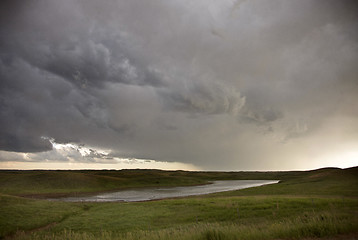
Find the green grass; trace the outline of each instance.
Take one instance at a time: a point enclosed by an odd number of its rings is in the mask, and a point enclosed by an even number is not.
[[[134,170],[128,171],[124,170],[120,171],[43,171],[39,170],[35,171],[8,171],[4,170],[0,172],[0,192],[15,195],[35,195],[40,196],[57,195],[69,195],[77,193],[89,193],[93,192],[106,191],[137,187],[166,186],[177,186],[194,185],[207,183],[207,180],[191,176],[187,171],[185,174],[172,174],[176,172],[170,172],[155,170]]]
[[[358,196],[356,189],[358,186],[358,168],[353,168],[344,170],[336,168],[328,168],[311,171],[277,172],[199,172],[177,171],[145,170],[122,170],[118,171],[110,170],[56,171],[24,171],[0,170],[0,193],[22,196],[31,195],[43,196],[54,195],[72,195],[82,193],[87,193],[139,187],[168,186],[180,186],[204,184],[211,180],[256,179],[281,180],[280,188],[267,185],[266,192],[260,188],[260,194],[292,194],[345,195],[350,196],[354,195]],[[256,194],[255,190],[250,189],[245,191],[240,191],[240,194]],[[342,184],[353,186],[350,188],[342,188]],[[306,184],[303,189],[302,184]]]
[[[29,230],[44,226],[54,222],[60,222],[71,216],[73,216],[87,209],[87,208],[80,204],[72,204],[60,202],[53,202],[41,200],[25,199],[23,198],[5,195],[0,194],[0,239],[5,236],[13,234],[19,230]]]
[[[356,214],[358,210],[358,200],[354,199],[309,198],[259,197],[229,197],[227,198],[193,198],[136,203],[111,203],[93,204],[90,209],[74,216],[67,218],[55,226],[45,231],[30,234],[19,235],[17,239],[161,239],[285,239],[309,237],[322,237],[355,232],[358,225],[358,219]]]
[[[334,224],[338,221],[335,216],[326,215],[322,215],[318,217],[313,217],[307,216],[284,222],[273,221],[268,224],[245,225],[232,223],[222,224],[215,223],[211,224],[202,223],[179,227],[154,231],[153,230],[122,233],[103,231],[98,234],[82,233],[66,230],[58,234],[54,233],[45,235],[38,233],[30,236],[26,235],[20,235],[18,239],[28,240],[31,239],[79,239],[83,240],[106,239],[120,239],[124,240],[145,239],[147,240],[156,239],[168,240],[166,239],[181,240],[189,239],[196,240],[232,240],[243,239],[247,240],[254,239],[300,239],[309,237],[313,237],[317,238],[330,236],[346,232],[346,230],[352,230],[353,225],[346,221],[340,225]]]
[[[237,196],[260,195],[284,195],[301,196],[305,195],[314,196],[325,196],[358,197],[358,168],[345,169],[344,170],[338,169],[321,169],[307,172],[303,172],[298,176],[287,178],[279,183],[274,185],[268,185],[257,188],[252,188],[217,194],[221,196]]]
[[[297,198],[267,197],[227,197],[223,198],[191,198],[134,203],[108,203],[96,204],[89,210],[84,213],[67,219],[54,227],[51,231],[60,231],[63,229],[69,229],[78,232],[96,233],[100,229],[104,229],[110,231],[128,232],[139,230],[158,229],[174,227],[178,225],[185,225],[195,223],[226,223],[239,222],[243,224],[253,224],[270,221],[273,217],[277,220],[301,216],[304,213],[334,213],[336,216],[336,209],[342,212],[357,211],[358,209],[357,200],[345,199]],[[111,219],[110,223],[105,220]]]
[[[344,170],[331,168],[301,172],[240,172],[236,173],[167,171],[151,170],[95,171],[0,171],[0,208],[0,239],[6,236],[13,236],[13,239],[81,239],[85,240],[100,239],[257,239],[286,239],[319,238],[344,234],[358,236],[358,167]],[[280,179],[281,183],[266,186],[194,197],[145,202],[125,203],[75,203],[55,202],[17,197],[4,194],[25,195],[29,193],[36,194],[83,192],[141,186],[169,185],[192,185],[216,179]]]

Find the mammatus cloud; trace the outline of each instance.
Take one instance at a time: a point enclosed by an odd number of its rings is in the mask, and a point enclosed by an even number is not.
[[[0,137],[1,162],[18,161],[39,162],[52,161],[94,163],[116,163],[117,159],[150,159],[154,161],[187,163],[206,169],[273,169],[310,168],[330,165],[349,166],[344,161],[331,163],[323,160],[322,146],[337,154],[353,151],[358,148],[358,111],[356,107],[358,88],[357,72],[358,52],[357,3],[353,1],[260,1],[178,1],[164,2],[156,0],[144,3],[140,0],[103,2],[93,1],[1,1],[0,14]],[[61,144],[68,146],[60,150]]]

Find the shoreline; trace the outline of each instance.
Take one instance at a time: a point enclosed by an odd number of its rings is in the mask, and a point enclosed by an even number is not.
[[[69,192],[59,193],[61,192],[55,193],[46,193],[14,194],[7,194],[10,195],[20,197],[33,199],[48,200],[59,198],[74,197],[87,197],[94,196],[98,194],[111,193],[122,191],[138,190],[143,189],[155,189],[160,187],[160,188],[191,187],[207,185],[209,185],[213,183],[213,181],[208,181],[210,182],[200,184],[182,185],[170,185],[152,186],[130,187],[118,188],[106,190],[102,190],[87,192]]]
[[[140,202],[176,198],[206,195],[216,193],[233,191],[279,183],[281,180],[220,180],[218,181],[214,181],[208,184],[188,186],[160,187],[140,188],[106,192],[102,194],[97,194],[90,196],[84,196],[64,197],[48,199],[51,200],[69,202]]]

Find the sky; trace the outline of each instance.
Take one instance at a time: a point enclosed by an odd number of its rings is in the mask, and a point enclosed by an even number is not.
[[[106,1],[88,0],[3,0],[0,4],[0,169],[108,169],[143,168],[240,171],[245,170],[298,170],[332,167],[346,168],[358,165],[358,2],[353,0],[153,0],[110,0]]]

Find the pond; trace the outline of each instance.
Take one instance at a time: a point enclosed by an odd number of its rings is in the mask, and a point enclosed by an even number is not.
[[[124,190],[113,192],[103,193],[91,196],[73,197],[69,197],[58,199],[56,200],[75,202],[109,202],[122,201],[126,202],[147,201],[168,198],[182,197],[208,194],[212,193],[236,190],[247,188],[260,186],[270,184],[274,184],[280,182],[276,180],[226,180],[224,181],[215,181],[211,182],[211,184],[195,186],[177,187],[166,187],[148,188],[144,188],[128,190]]]

